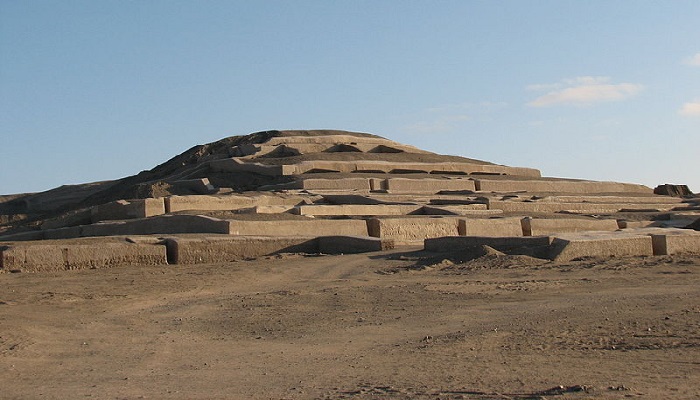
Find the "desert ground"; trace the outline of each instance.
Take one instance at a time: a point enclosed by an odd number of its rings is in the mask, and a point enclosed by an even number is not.
[[[545,399],[700,398],[700,256],[683,255],[602,259],[588,258],[564,263],[486,252],[483,256],[466,262],[454,254],[438,254],[405,247],[389,251],[353,255],[315,256],[287,254],[222,264],[166,266],[138,266],[57,272],[0,274],[0,397],[4,399],[312,399]]]

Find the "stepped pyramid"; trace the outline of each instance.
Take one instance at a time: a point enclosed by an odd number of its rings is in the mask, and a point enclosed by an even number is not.
[[[436,154],[370,134],[318,129],[314,131],[268,131],[226,138],[209,144],[194,147],[151,170],[119,180],[61,187],[42,193],[0,196],[0,271],[32,271],[111,266],[123,264],[185,264],[229,261],[283,252],[338,253],[381,250],[404,245],[418,245],[429,251],[473,251],[485,245],[502,251],[559,260],[590,256],[646,256],[684,252],[700,252],[700,234],[685,228],[699,218],[700,199],[695,196],[677,197],[656,195],[651,188],[638,184],[543,177],[538,169],[500,165],[468,158]]]

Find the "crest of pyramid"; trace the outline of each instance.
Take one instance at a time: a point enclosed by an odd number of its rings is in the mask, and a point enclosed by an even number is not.
[[[185,264],[225,262],[283,252],[306,253],[344,253],[385,250],[403,246],[435,252],[455,251],[474,256],[490,249],[512,254],[524,254],[557,261],[586,257],[652,256],[682,252],[700,252],[700,234],[696,230],[700,199],[682,187],[661,186],[655,190],[638,184],[543,177],[537,168],[499,165],[469,158],[436,154],[370,134],[320,130],[316,131],[270,131],[232,137],[190,149],[151,170],[119,180],[67,186],[39,193],[0,196],[0,271],[32,271],[106,267],[127,264]]]

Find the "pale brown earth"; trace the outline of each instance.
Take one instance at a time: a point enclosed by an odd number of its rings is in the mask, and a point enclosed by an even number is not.
[[[494,252],[463,264],[453,256],[414,252],[405,248],[388,252],[337,256],[286,255],[225,264],[151,267],[138,266],[53,273],[0,274],[0,399],[247,399],[369,398],[468,399],[548,399],[699,398],[700,386],[700,256],[673,256],[615,259],[589,259],[560,264],[519,256],[504,256]]]

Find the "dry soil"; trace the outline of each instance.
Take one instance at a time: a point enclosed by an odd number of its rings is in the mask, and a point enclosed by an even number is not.
[[[131,267],[51,273],[0,274],[0,399],[142,399],[337,399],[402,398],[434,399],[546,399],[700,398],[700,257],[688,256],[634,258],[605,260],[589,259],[559,264],[528,258],[491,254],[463,264],[453,259],[403,249],[380,253],[336,256],[285,255],[232,263],[195,266]]]

